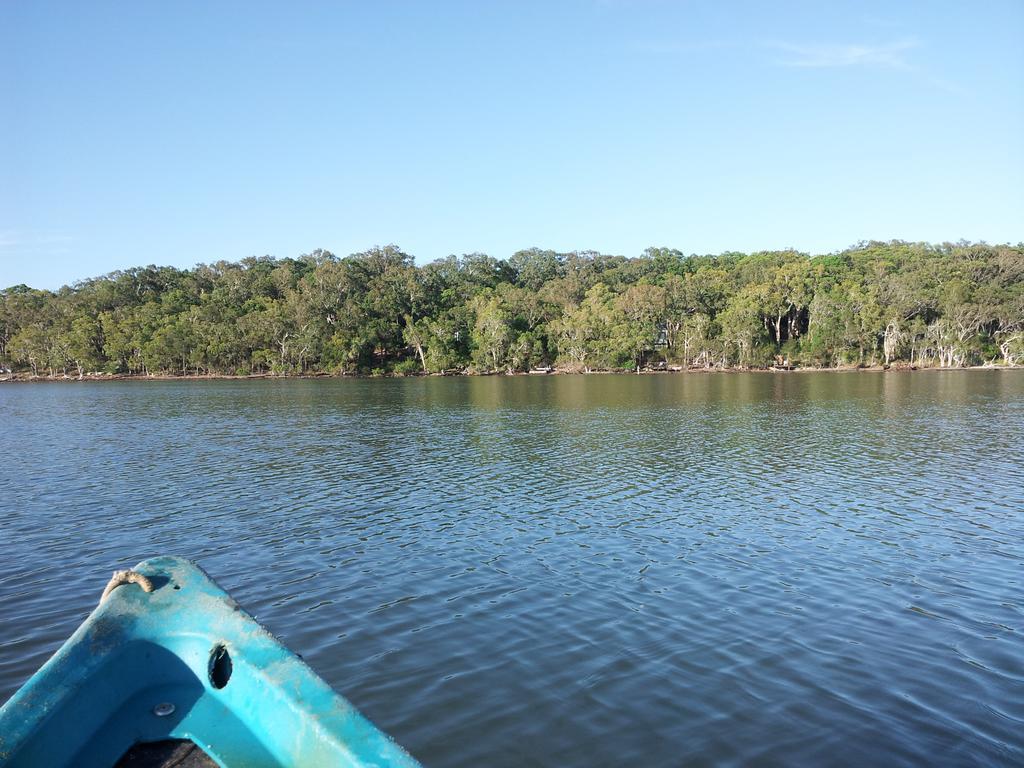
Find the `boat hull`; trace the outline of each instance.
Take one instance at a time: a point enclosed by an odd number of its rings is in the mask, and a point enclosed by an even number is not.
[[[99,606],[55,655],[0,710],[0,766],[112,766],[136,744],[173,739],[191,741],[219,766],[418,766],[417,762],[334,691],[303,662],[246,613],[195,564],[181,558],[159,557],[142,562],[134,570],[149,577],[155,590],[148,593],[134,583],[119,587]]]

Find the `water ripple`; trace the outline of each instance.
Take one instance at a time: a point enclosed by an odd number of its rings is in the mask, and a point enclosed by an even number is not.
[[[4,386],[0,391],[0,412],[11,449],[0,469],[0,700],[14,691],[89,613],[109,571],[156,554],[181,554],[197,560],[318,672],[426,763],[439,766],[812,764],[827,765],[1013,764],[1024,759],[1024,375],[1018,372],[514,378]]]

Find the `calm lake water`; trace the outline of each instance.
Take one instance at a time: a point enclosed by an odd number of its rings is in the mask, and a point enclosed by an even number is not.
[[[1024,372],[924,372],[554,377],[4,385],[0,389],[0,417],[7,450],[0,471],[0,699],[4,700],[62,643],[94,606],[111,571],[161,553],[194,558],[245,606],[383,729],[430,766],[1024,764]]]

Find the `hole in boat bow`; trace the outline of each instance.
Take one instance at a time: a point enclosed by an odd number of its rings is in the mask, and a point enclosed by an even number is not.
[[[218,644],[211,650],[208,668],[209,681],[213,688],[217,689],[221,689],[225,687],[229,681],[233,670],[233,664],[229,653],[226,647],[222,644]]]

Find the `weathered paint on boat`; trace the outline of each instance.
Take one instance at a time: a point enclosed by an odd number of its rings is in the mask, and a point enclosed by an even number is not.
[[[141,562],[134,570],[149,577],[155,590],[148,593],[134,583],[116,588],[48,662],[0,709],[0,766],[65,766],[110,768],[133,744],[171,738],[191,740],[221,766],[386,766],[411,768],[419,763],[372,724],[248,614],[196,565],[182,558],[160,557]]]

